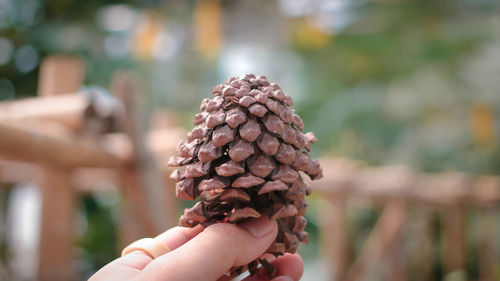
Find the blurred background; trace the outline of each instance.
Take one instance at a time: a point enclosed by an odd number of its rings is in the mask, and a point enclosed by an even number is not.
[[[0,196],[0,280],[86,280],[92,273],[117,256],[122,246],[136,237],[175,224],[181,209],[193,203],[173,200],[172,183],[163,176],[168,156],[172,155],[178,140],[193,127],[192,120],[203,98],[210,97],[211,88],[230,77],[250,73],[266,75],[295,100],[295,110],[304,119],[306,130],[315,132],[319,142],[313,146],[312,156],[321,159],[326,177],[314,185],[307,216],[311,243],[299,247],[306,264],[305,280],[500,280],[500,182],[497,177],[500,171],[500,3],[492,0],[418,1],[390,0],[294,0],[212,1],[150,0],[144,1],[0,0],[0,130]],[[143,202],[156,201],[151,204],[157,208],[153,217],[139,201],[129,200],[143,188]],[[53,251],[55,258],[47,256],[53,247],[63,247],[66,240],[71,250]],[[115,164],[125,157],[135,159],[134,165]],[[38,142],[23,141],[34,134],[42,135]],[[123,179],[123,171],[132,171],[136,178]],[[160,190],[167,193],[161,202],[154,198]],[[159,211],[169,212],[166,219],[156,218]],[[122,174],[107,171],[118,167]],[[69,193],[67,186],[79,186]],[[13,141],[1,144],[10,135]]]

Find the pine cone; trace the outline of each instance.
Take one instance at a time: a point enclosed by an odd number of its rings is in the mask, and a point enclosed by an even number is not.
[[[304,172],[313,180],[323,177],[319,161],[311,159],[307,152],[316,141],[314,134],[310,132],[303,135],[304,125],[302,119],[289,107],[293,105],[293,99],[285,94],[276,83],[270,83],[265,76],[257,76],[248,74],[241,78],[232,77],[227,80],[225,84],[216,86],[212,91],[214,99],[204,99],[201,104],[201,112],[194,117],[194,125],[197,125],[178,146],[178,156],[171,157],[168,164],[172,166],[186,166],[184,170],[175,170],[170,176],[177,181],[176,196],[181,199],[190,200],[201,198],[192,208],[186,209],[178,224],[188,227],[193,227],[199,224],[208,225],[219,222],[239,223],[251,218],[256,218],[265,215],[271,219],[277,219],[279,230],[276,240],[266,252],[276,256],[295,252],[299,242],[308,242],[308,234],[304,231],[306,224],[305,214],[307,203],[304,197],[312,192],[310,184],[303,181],[300,171]],[[272,275],[273,267],[263,259],[259,259],[247,265],[250,272],[254,273],[260,262]],[[241,267],[236,270],[240,274],[247,267]]]

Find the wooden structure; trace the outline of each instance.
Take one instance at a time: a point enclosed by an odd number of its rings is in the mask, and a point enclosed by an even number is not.
[[[178,217],[173,185],[166,175],[168,172],[161,163],[171,155],[184,132],[176,128],[161,128],[146,132],[139,121],[143,117],[137,102],[137,91],[129,74],[117,74],[112,83],[112,90],[119,99],[122,111],[118,113],[120,133],[94,133],[90,137],[84,133],[87,112],[92,101],[84,94],[78,93],[83,81],[83,63],[76,58],[60,56],[46,58],[40,68],[39,97],[0,103],[0,183],[15,183],[35,180],[41,188],[42,200],[41,230],[39,246],[39,261],[38,280],[75,280],[72,264],[74,257],[74,221],[79,193],[94,188],[100,181],[111,181],[121,187],[125,204],[121,218],[120,247],[140,237],[154,235],[175,224]]]
[[[493,215],[500,205],[500,177],[490,176],[474,176],[458,173],[425,174],[417,173],[405,167],[386,167],[368,168],[355,161],[344,159],[321,159],[325,177],[322,181],[312,183],[314,192],[325,200],[321,213],[323,247],[334,280],[373,280],[367,277],[375,272],[382,275],[382,280],[390,280],[401,281],[408,280],[408,261],[419,265],[419,277],[423,280],[433,280],[432,270],[434,259],[432,250],[438,242],[433,236],[432,214],[437,214],[441,222],[440,255],[445,275],[451,273],[465,274],[466,250],[465,230],[463,226],[466,210],[474,209],[479,214],[478,229],[478,251],[480,280],[495,280],[495,268],[500,260],[498,242]],[[381,213],[374,227],[357,256],[352,255],[349,248],[351,244],[347,217],[349,208],[357,206],[382,209]],[[419,236],[412,236],[412,248],[407,247],[408,238],[411,234],[408,228],[411,222]]]

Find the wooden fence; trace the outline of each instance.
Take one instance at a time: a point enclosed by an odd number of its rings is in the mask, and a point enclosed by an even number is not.
[[[313,183],[313,190],[326,201],[321,209],[322,235],[325,255],[334,280],[372,280],[370,274],[383,272],[382,280],[409,280],[408,260],[419,263],[419,271],[416,280],[435,280],[432,270],[434,259],[432,250],[441,246],[440,259],[444,268],[444,275],[453,272],[466,275],[466,248],[464,218],[466,211],[472,209],[478,212],[477,234],[479,280],[497,280],[498,274],[494,269],[500,265],[498,224],[494,219],[494,213],[498,214],[500,203],[500,178],[495,176],[475,176],[453,172],[436,174],[424,174],[415,172],[406,167],[364,167],[358,162],[345,159],[321,159],[325,178],[317,183]],[[380,216],[358,255],[353,258],[347,216],[349,207],[368,205],[382,209]],[[408,228],[409,223],[418,225],[418,236],[411,250],[405,250],[408,243]],[[441,218],[441,237],[436,241],[433,232],[432,219],[436,213]],[[408,216],[411,209],[413,216]],[[382,270],[385,264],[386,270]]]

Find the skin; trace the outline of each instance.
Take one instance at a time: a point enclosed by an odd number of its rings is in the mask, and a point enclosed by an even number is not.
[[[174,227],[159,235],[155,238],[167,245],[171,251],[155,259],[151,257],[145,252],[139,250],[130,253],[111,262],[102,268],[91,277],[88,281],[112,281],[116,280],[153,281],[196,281],[200,280],[215,281],[227,281],[236,277],[224,275],[232,268],[247,264],[262,255],[275,239],[277,234],[277,226],[276,221],[270,221],[264,216],[258,219],[254,219],[239,225],[222,223],[212,225],[204,229],[201,225],[193,228]],[[277,258],[268,259],[276,267],[277,275],[272,280],[262,268],[254,275],[246,277],[243,281],[286,281],[299,280],[303,272],[303,262],[298,254],[286,254]]]

